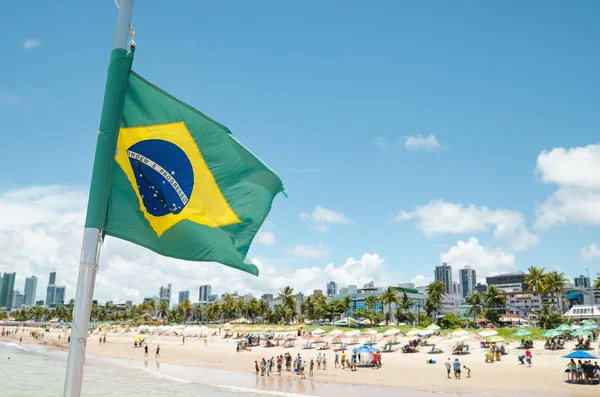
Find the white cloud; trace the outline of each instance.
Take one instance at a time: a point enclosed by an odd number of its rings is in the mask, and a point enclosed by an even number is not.
[[[389,140],[383,137],[379,136],[375,138],[375,146],[376,146],[383,149],[388,148],[393,145]]]
[[[303,257],[308,258],[324,258],[328,256],[330,251],[329,248],[322,243],[318,243],[316,246],[312,245],[297,245],[292,249],[291,254],[295,256]]]
[[[418,134],[418,135],[406,137],[404,141],[404,145],[407,150],[416,151],[434,151],[439,149],[440,145],[435,136],[431,134],[427,137],[423,137],[422,135]]]
[[[24,41],[23,46],[26,49],[33,49],[37,47],[41,44],[39,40],[29,39],[28,39]]]
[[[445,262],[453,266],[453,272],[458,273],[458,268],[462,268],[467,264],[477,271],[477,277],[481,280],[482,278],[503,272],[512,270],[516,268],[515,258],[514,254],[498,249],[488,249],[480,245],[477,238],[472,237],[466,242],[461,240],[446,252],[440,254],[440,262]],[[453,277],[457,277],[456,273]]]
[[[297,269],[286,269],[279,263],[272,264],[255,257],[251,258],[260,270],[260,276],[256,277],[218,264],[190,262],[163,257],[148,250],[119,239],[108,237],[103,245],[94,298],[102,302],[109,300],[121,302],[125,300],[141,301],[143,297],[156,295],[161,285],[172,284],[175,296],[178,291],[189,289],[191,301],[198,301],[198,286],[206,284],[212,285],[214,293],[234,292],[259,294],[277,292],[280,287],[291,285],[298,291],[308,292],[315,288],[324,288],[326,282],[332,280],[342,284],[355,284],[360,285],[372,280],[381,285],[388,285],[383,259],[376,254],[365,254],[358,259],[349,258],[341,264],[332,263]],[[23,291],[24,278],[33,275],[39,277],[37,299],[44,299],[49,271],[57,271],[57,283],[67,285],[66,298],[74,298],[87,198],[87,189],[64,186],[34,186],[0,193],[0,272],[17,272],[15,288]]]
[[[596,244],[592,244],[588,247],[585,247],[581,248],[580,253],[582,259],[588,261],[593,260],[597,258],[600,258],[600,250],[597,246]]]
[[[415,285],[415,287],[425,286],[429,284],[434,280],[433,276],[427,276],[419,274],[409,280],[409,281]]]
[[[256,236],[254,240],[256,242],[263,245],[268,246],[273,246],[276,242],[276,237],[274,233],[265,231],[266,232],[259,232]]]
[[[395,217],[395,221],[415,220],[417,229],[429,237],[441,234],[462,234],[483,232],[493,228],[495,237],[509,243],[513,250],[526,250],[528,246],[538,242],[538,237],[530,232],[524,224],[524,218],[520,212],[508,210],[491,210],[484,206],[478,207],[472,204],[466,206],[462,204],[450,203],[443,200],[434,200],[425,205],[416,207],[412,212],[402,211]]]
[[[313,212],[309,213],[304,212],[299,214],[300,220],[310,220],[314,228],[320,232],[324,232],[328,230],[331,225],[338,224],[345,224],[343,225],[353,224],[354,222],[342,212],[338,212],[319,206],[317,206]]]
[[[585,224],[600,225],[600,144],[568,149],[562,148],[555,148],[550,151],[544,151],[538,155],[536,169],[542,181],[558,185],[558,189],[549,196],[537,209],[535,227],[542,230],[546,230],[554,226],[580,223]]]

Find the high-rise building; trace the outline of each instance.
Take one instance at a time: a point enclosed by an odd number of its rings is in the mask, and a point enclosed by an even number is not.
[[[33,276],[29,278],[26,278],[25,282],[24,293],[24,306],[33,306],[35,303],[37,284],[37,277]]]
[[[273,302],[274,300],[274,295],[272,294],[262,294],[260,300],[269,302]]]
[[[48,284],[51,285],[55,285],[56,283],[56,272],[51,272],[49,276],[49,280]]]
[[[199,287],[199,302],[203,303],[207,303],[210,301],[211,291],[211,286],[209,285],[204,285]]]
[[[1,289],[0,298],[0,307],[6,308],[6,311],[10,311],[13,307],[14,291],[14,286],[16,275],[16,273],[4,273],[2,277]]]
[[[179,294],[179,304],[183,303],[186,299],[189,299],[189,290],[185,290],[187,291],[180,291]]]
[[[446,294],[453,294],[452,285],[452,267],[446,263],[442,263],[441,265],[436,266],[434,271],[435,281],[441,281],[445,286]]]
[[[24,297],[26,296],[19,291],[17,289],[14,293],[13,304],[13,308],[19,308],[23,306],[24,304]]]
[[[583,275],[578,276],[580,277],[575,277],[574,280],[574,284],[577,288],[578,287],[586,289],[590,288],[591,286],[590,278]]]
[[[56,286],[54,301],[53,303],[56,305],[60,305],[65,303],[65,298],[66,286]]]
[[[332,297],[337,294],[337,283],[333,281],[331,281],[327,283],[327,295],[328,297]]]
[[[455,281],[453,281],[452,284],[452,294],[455,295],[460,295],[461,299],[462,297],[462,289],[461,284]]]
[[[489,277],[486,277],[486,283],[489,285],[493,285],[499,289],[505,292],[521,292],[527,290],[527,286],[525,283],[525,273],[521,272],[517,272],[511,273],[497,275]]]
[[[404,283],[400,283],[396,286],[399,288],[402,288],[415,289],[415,284],[410,282],[406,282]]]
[[[56,285],[51,284],[47,286],[47,290],[45,302],[47,307],[52,307],[50,306],[54,305],[56,292]]]
[[[159,292],[159,296],[161,301],[167,301],[167,302],[170,306],[171,292],[171,284],[168,284],[167,287],[161,286]]]
[[[459,269],[459,276],[463,299],[470,295],[475,291],[476,283],[476,270],[472,269],[467,265],[463,269]]]

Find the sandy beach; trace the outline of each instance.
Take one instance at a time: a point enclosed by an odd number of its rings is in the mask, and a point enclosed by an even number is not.
[[[571,352],[575,342],[567,342],[566,349],[556,351],[544,350],[542,341],[537,341],[532,351],[534,364],[530,367],[518,364],[517,356],[524,351],[517,349],[519,343],[511,342],[507,347],[508,355],[503,356],[501,361],[485,364],[484,355],[487,350],[479,347],[479,337],[475,336],[467,342],[470,346],[471,354],[452,356],[452,342],[448,340],[436,346],[445,352],[441,354],[428,354],[429,347],[422,347],[420,352],[408,354],[397,351],[383,354],[381,369],[359,368],[354,372],[347,369],[334,368],[334,352],[330,350],[302,349],[302,339],[296,340],[296,347],[291,348],[277,347],[253,347],[250,351],[236,352],[237,340],[220,336],[208,336],[206,346],[203,338],[187,337],[182,345],[182,336],[146,335],[150,354],[145,358],[143,348],[134,348],[133,338],[136,332],[94,332],[88,340],[87,351],[89,355],[127,360],[152,361],[189,367],[210,368],[236,372],[253,373],[254,361],[289,353],[295,357],[299,352],[304,360],[316,359],[318,353],[326,353],[328,369],[314,371],[314,380],[323,382],[358,385],[374,385],[434,392],[438,391],[484,395],[520,392],[544,395],[592,396],[598,394],[600,387],[566,383],[563,377],[568,360],[561,357]],[[67,349],[67,333],[63,330],[53,329],[45,333],[43,341],[32,337],[26,328],[23,334],[20,328],[16,335],[6,336],[1,340],[16,342],[22,337],[22,344],[39,344],[58,349]],[[447,379],[444,363],[447,358],[457,358],[472,370],[470,379],[463,370],[463,379]],[[156,345],[160,345],[160,358],[155,358]],[[284,370],[281,376],[299,377]],[[99,337],[106,335],[107,343],[99,343]],[[435,359],[437,364],[427,364],[428,359]],[[348,353],[356,346],[349,346]],[[272,373],[271,378],[279,377]]]

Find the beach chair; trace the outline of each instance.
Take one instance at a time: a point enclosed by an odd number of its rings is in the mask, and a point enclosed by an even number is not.
[[[432,347],[430,351],[429,350],[429,354],[438,354],[443,353],[443,350],[442,350],[438,348],[436,348],[436,345],[432,345]]]
[[[283,347],[286,348],[290,348],[294,347],[295,342],[296,341],[292,339],[290,340],[286,340],[284,343]]]
[[[305,345],[302,346],[303,349],[312,349],[313,347],[313,343],[312,341],[308,341]]]
[[[333,350],[337,352],[338,351],[344,351],[348,348],[347,347],[346,343],[342,343],[340,347]]]
[[[382,352],[393,352],[398,350],[396,349],[394,349],[392,344],[391,343],[387,343],[382,350]]]
[[[330,348],[330,346],[328,342],[324,342],[326,343],[322,346],[320,346],[318,350],[326,350]]]

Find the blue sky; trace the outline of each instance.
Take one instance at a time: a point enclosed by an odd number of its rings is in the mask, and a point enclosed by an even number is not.
[[[599,243],[600,199],[595,201],[600,181],[584,182],[577,178],[582,169],[600,165],[597,143],[600,96],[600,55],[597,50],[600,4],[592,1],[415,2],[383,1],[276,2],[138,2],[134,11],[137,47],[134,69],[147,79],[229,127],[241,141],[280,174],[290,198],[278,197],[264,230],[276,236],[274,245],[255,244],[251,255],[283,275],[332,263],[343,272],[348,258],[376,254],[385,260],[373,278],[403,282],[420,275],[431,278],[434,264],[445,258],[456,266],[481,259],[482,274],[537,265],[560,269],[572,277],[586,270],[597,272],[599,254],[589,245]],[[116,12],[112,0],[69,3],[16,1],[0,23],[0,117],[3,127],[0,163],[0,195],[35,185],[62,185],[66,191],[87,191]],[[436,137],[432,145],[406,149],[407,137]],[[309,218],[319,205],[324,222],[341,220],[317,231]],[[514,238],[524,235],[529,242],[515,250]],[[37,258],[40,270],[55,259]],[[457,216],[446,216],[448,208],[460,209]],[[422,219],[437,221],[438,225],[423,226]],[[586,247],[589,251],[585,261],[579,250]],[[315,277],[319,283],[333,272]],[[6,223],[0,229],[19,229]],[[542,205],[550,200],[552,212]],[[394,221],[403,210],[404,220]]]

